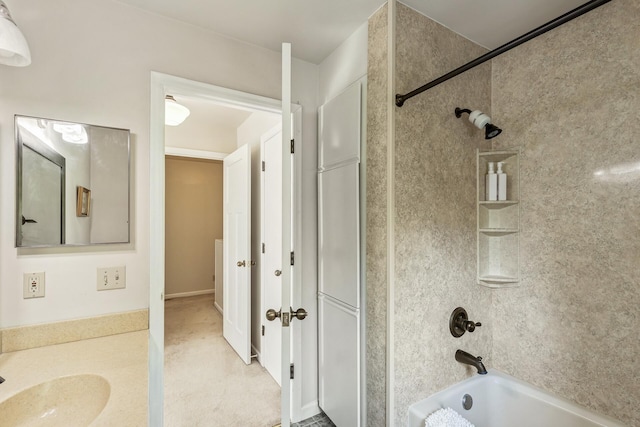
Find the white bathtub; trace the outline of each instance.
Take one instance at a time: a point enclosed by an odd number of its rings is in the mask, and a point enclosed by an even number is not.
[[[611,418],[596,414],[565,399],[555,397],[533,386],[491,368],[486,375],[477,375],[452,386],[410,406],[408,427],[423,427],[425,417],[441,408],[450,407],[459,413],[477,427],[626,427],[622,424]],[[470,395],[474,403],[469,410],[463,409],[463,399],[464,395]]]

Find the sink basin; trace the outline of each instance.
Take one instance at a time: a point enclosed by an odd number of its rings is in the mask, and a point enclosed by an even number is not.
[[[110,386],[107,380],[97,375],[84,374],[57,378],[24,390],[0,403],[1,425],[26,427],[45,426],[68,426],[89,425],[99,415],[106,405],[110,394]]]

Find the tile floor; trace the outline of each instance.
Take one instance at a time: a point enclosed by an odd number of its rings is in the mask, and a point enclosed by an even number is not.
[[[319,414],[310,418],[297,423],[292,424],[292,427],[336,427],[334,423],[323,413]]]

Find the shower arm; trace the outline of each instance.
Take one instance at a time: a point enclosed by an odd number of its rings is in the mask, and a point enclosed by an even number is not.
[[[469,70],[528,41],[578,17],[612,0],[592,0],[568,12],[553,20],[548,22],[513,40],[479,57],[432,81],[406,94],[396,94],[395,104],[399,107],[402,107],[405,101],[452,78]]]

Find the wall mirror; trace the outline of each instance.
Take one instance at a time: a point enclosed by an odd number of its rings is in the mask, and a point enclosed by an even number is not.
[[[130,213],[130,178],[129,174],[130,154],[130,130],[15,115],[15,134],[17,147],[16,212],[16,247],[41,247],[91,245],[114,243],[130,243],[129,217]]]

